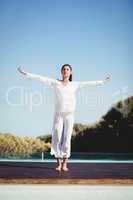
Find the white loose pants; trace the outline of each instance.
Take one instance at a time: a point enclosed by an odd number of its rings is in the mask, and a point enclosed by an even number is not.
[[[71,138],[73,129],[74,121],[74,112],[63,113],[59,112],[55,112],[54,117],[53,125],[52,130],[52,134],[51,149],[50,154],[55,156],[55,158],[61,158],[65,157],[69,158],[71,154]]]

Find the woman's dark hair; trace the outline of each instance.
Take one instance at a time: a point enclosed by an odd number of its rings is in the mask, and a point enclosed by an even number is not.
[[[64,64],[63,66],[62,64],[61,71],[63,70],[65,66],[68,66],[70,69],[72,73],[72,68],[70,64]],[[72,74],[70,74],[69,81],[72,81]]]

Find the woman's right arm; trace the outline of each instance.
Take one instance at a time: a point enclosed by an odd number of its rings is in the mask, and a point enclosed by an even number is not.
[[[55,84],[57,80],[55,79],[40,75],[36,74],[30,73],[24,70],[19,66],[18,68],[17,66],[17,70],[23,75],[27,78],[40,81],[41,82],[48,86],[54,86],[54,84]]]

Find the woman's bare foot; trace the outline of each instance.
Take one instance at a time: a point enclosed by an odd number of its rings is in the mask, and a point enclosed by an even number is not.
[[[66,166],[62,166],[62,170],[65,171],[69,171],[69,170]]]
[[[61,158],[57,158],[57,161],[58,165],[55,169],[58,171],[61,171],[62,164],[61,166],[62,163]]]
[[[58,171],[61,171],[61,166],[57,166],[55,169]]]
[[[62,166],[62,170],[65,171],[69,171],[68,167],[67,166],[67,162],[68,158],[64,157],[63,159]]]

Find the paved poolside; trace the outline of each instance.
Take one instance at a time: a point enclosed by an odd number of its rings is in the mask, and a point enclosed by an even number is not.
[[[73,163],[68,163],[69,170],[68,172],[64,172],[64,171],[59,172],[55,170],[56,163],[54,162],[15,162],[4,161],[0,162],[0,183],[6,183],[10,184],[14,183],[23,184],[23,183],[28,184],[63,184],[133,184],[133,163],[98,163],[94,161],[90,163],[79,163],[81,162]]]
[[[131,185],[125,186],[108,185],[110,186],[104,185],[73,185],[44,185],[22,185],[24,184],[18,185],[9,185],[5,184],[7,185],[0,185],[0,199],[3,200],[38,200],[36,199],[42,200],[46,199],[53,200],[73,200],[74,198],[77,200],[90,200],[88,199],[95,200],[132,200],[133,198],[133,186]]]

